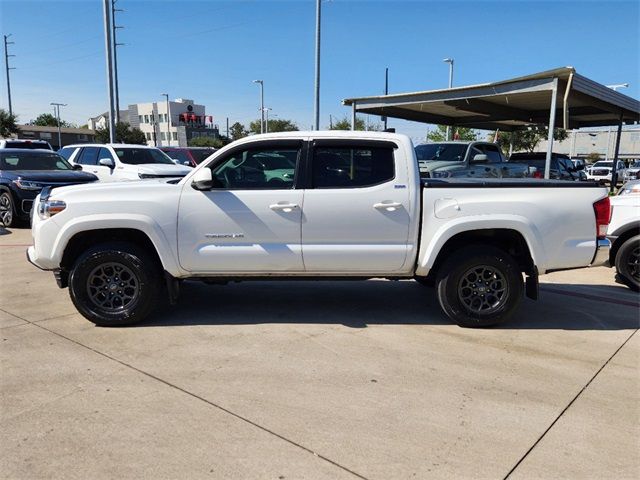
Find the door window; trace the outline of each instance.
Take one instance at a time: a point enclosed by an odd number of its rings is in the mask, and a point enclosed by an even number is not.
[[[230,190],[261,189],[289,189],[293,188],[296,169],[300,155],[300,147],[286,147],[256,148],[236,151],[212,168],[212,175],[217,181],[217,187]]]
[[[481,147],[488,158],[488,162],[495,163],[502,162],[502,157],[497,146],[491,145],[482,145]]]
[[[315,147],[313,157],[312,182],[313,188],[357,188],[373,186],[393,180],[395,176],[395,169],[393,149],[389,147],[354,147]]]
[[[76,163],[84,165],[96,165],[98,162],[98,154],[100,149],[97,147],[84,147]]]

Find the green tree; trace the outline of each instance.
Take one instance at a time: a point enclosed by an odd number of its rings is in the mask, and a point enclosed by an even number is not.
[[[57,127],[58,123],[57,118],[53,115],[49,113],[42,113],[34,120],[30,122],[31,125],[42,126],[52,126]],[[61,119],[60,124],[61,127],[68,127],[72,126],[67,122]]]
[[[518,130],[511,132],[499,132],[497,143],[506,155],[509,152],[511,143],[513,140],[513,152],[521,151],[534,152],[541,141],[547,140],[548,136],[548,127],[543,127],[539,128],[534,128],[523,130]],[[554,141],[561,141],[566,139],[568,135],[566,130],[558,128],[554,130]]]
[[[600,160],[601,158],[600,154],[596,152],[590,152],[586,158],[586,161],[591,164],[592,163],[594,163]]]
[[[233,140],[237,140],[247,136],[249,132],[245,129],[244,125],[238,122],[234,122],[229,129],[232,141]]]
[[[366,124],[365,120],[361,118],[356,117],[355,130],[362,131],[366,130],[373,131],[382,131],[382,125],[378,123]],[[340,120],[334,123],[330,128],[332,130],[351,130],[351,120],[345,116]]]
[[[457,137],[456,140],[469,141],[473,141],[477,140],[478,135],[474,130],[470,128],[460,127],[451,127],[451,135],[453,138]],[[446,141],[446,126],[442,125],[437,125],[436,130],[432,130],[428,132],[427,136],[427,140],[433,142],[439,142]]]
[[[198,147],[205,147],[220,148],[224,146],[225,144],[222,138],[215,138],[203,136],[199,137],[196,137],[189,140],[188,143],[189,146]]]
[[[146,145],[146,138],[144,133],[138,128],[131,128],[129,124],[125,122],[118,122],[116,125],[115,138],[115,142],[119,143],[136,144]],[[108,128],[98,128],[96,131],[96,143],[109,143],[109,132]]]
[[[268,119],[268,132],[298,131],[299,129],[297,125],[293,121],[284,119]],[[256,134],[260,134],[260,119],[252,121],[249,126],[249,132]]]
[[[14,134],[18,134],[19,130],[17,126],[17,115],[13,114],[9,114],[8,110],[0,109],[0,137],[8,137]]]

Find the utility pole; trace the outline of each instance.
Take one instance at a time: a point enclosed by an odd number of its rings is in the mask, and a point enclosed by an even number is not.
[[[273,109],[269,107],[265,107],[264,106],[263,111],[266,116],[265,131],[264,133],[268,133],[269,129],[269,123],[268,125],[269,119],[269,111]]]
[[[260,86],[260,98],[261,124],[261,129],[260,133],[264,133],[264,84],[263,80],[253,80],[253,83],[259,84]]]
[[[5,62],[6,72],[7,86],[8,102],[9,114],[12,115],[12,105],[10,85],[10,73],[9,75],[10,70],[14,70],[16,68],[9,67],[9,57],[15,57],[15,55],[8,54],[8,45],[12,45],[16,42],[9,42],[8,39],[12,34],[4,35],[4,42]]]
[[[68,105],[67,104],[52,102],[49,104],[53,106],[56,111],[57,124],[58,132],[58,149],[62,148],[61,133],[60,107],[63,106],[63,107]]]
[[[315,83],[314,90],[315,88],[314,109],[314,120],[315,130],[319,130],[320,118],[320,57],[321,35],[321,6],[322,0],[316,0],[316,21],[315,44]]]
[[[108,85],[109,115],[109,133],[110,143],[115,143],[115,120],[114,103],[113,80],[112,53],[111,25],[110,18],[111,17],[110,0],[103,0],[104,27],[105,35],[105,43],[106,65]]]
[[[228,140],[229,138],[229,119],[230,118],[226,117],[226,136]]]
[[[329,115],[330,119],[330,130],[333,130],[333,125],[332,116],[331,114]]]
[[[111,8],[112,12],[112,25],[113,47],[114,92],[115,96],[115,108],[116,122],[119,123],[120,121],[119,104],[119,87],[118,78],[117,55],[117,47],[125,45],[125,44],[117,42],[116,35],[116,30],[124,27],[120,26],[116,26],[116,12],[124,12],[124,10],[115,8],[115,4],[117,3],[117,0],[112,0],[112,4]]]
[[[384,92],[385,96],[388,95],[388,68],[389,67],[385,68],[385,90]],[[384,130],[387,130],[387,118],[386,114],[383,118],[384,126]]]

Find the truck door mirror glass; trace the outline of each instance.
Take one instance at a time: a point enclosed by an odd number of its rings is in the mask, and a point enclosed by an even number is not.
[[[487,162],[488,160],[488,156],[485,154],[477,154],[473,157],[472,162],[474,163],[478,163]]]
[[[206,190],[210,190],[214,188],[214,184],[211,169],[207,168],[203,168],[195,173],[192,179],[191,187],[197,190],[202,191]]]
[[[115,168],[115,163],[113,159],[109,158],[101,158],[98,163],[98,164],[102,166],[106,166],[112,169]]]

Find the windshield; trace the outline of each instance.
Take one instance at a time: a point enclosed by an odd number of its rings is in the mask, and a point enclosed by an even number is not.
[[[468,145],[466,144],[441,144],[436,143],[432,144],[425,144],[416,146],[415,148],[417,159],[420,161],[463,161]]]
[[[612,168],[613,166],[613,162],[597,162],[592,166],[595,167],[605,167]]]
[[[175,165],[174,161],[164,153],[157,149],[151,148],[130,148],[132,147],[122,148],[114,147],[117,156],[122,163],[137,165],[142,164],[170,164]]]
[[[210,150],[208,149],[193,149],[189,151],[191,152],[191,154],[194,158],[196,163],[199,164],[215,152],[214,148]]]
[[[40,153],[27,151],[22,152],[0,153],[0,170],[73,170],[72,166],[62,157],[55,153]]]
[[[184,163],[191,164],[191,160],[188,154],[183,150],[171,150],[167,152],[164,152],[171,158],[178,161],[182,164],[186,164]]]

